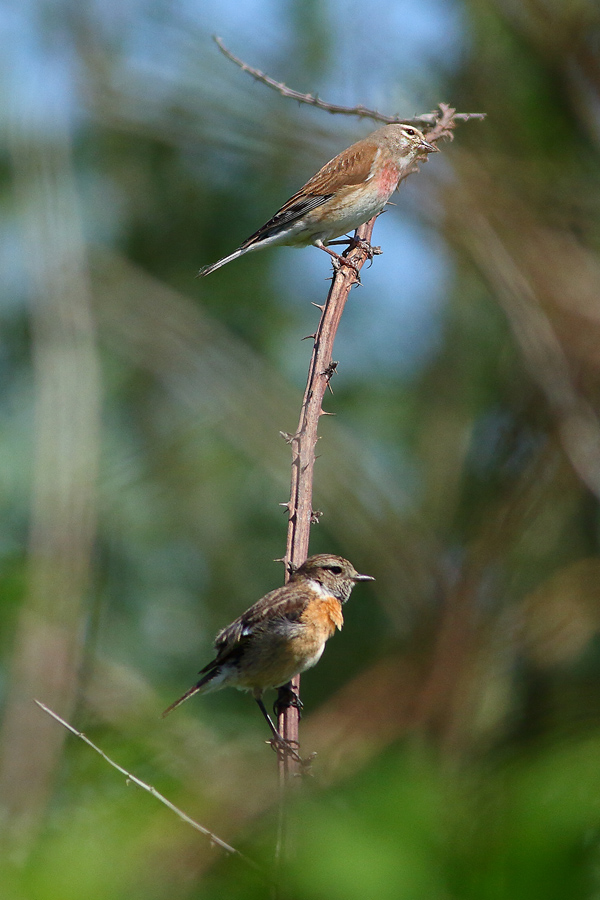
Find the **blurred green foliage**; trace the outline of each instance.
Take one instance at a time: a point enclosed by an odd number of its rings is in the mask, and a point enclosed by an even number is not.
[[[319,755],[290,808],[291,857],[281,874],[281,898],[591,900],[599,894],[600,570],[598,551],[600,344],[599,116],[600,14],[594,0],[548,4],[499,0],[342,3],[112,3],[31,1],[0,14],[5,43],[1,145],[3,299],[0,305],[0,461],[3,526],[0,538],[0,812],[2,897],[11,900],[268,897],[277,824],[276,766],[252,701],[232,691],[201,699],[162,723],[158,716],[208,659],[215,631],[280,582],[288,497],[290,452],[279,434],[296,428],[316,311],[325,296],[329,263],[316,250],[271,250],[242,258],[198,283],[195,271],[237,247],[326,160],[369,130],[369,124],[300,107],[254,83],[219,54],[209,35],[216,29],[235,53],[277,78],[331,100],[408,116],[446,102],[488,118],[457,127],[454,140],[403,185],[396,207],[376,222],[375,241],[384,249],[350,297],[335,348],[339,365],[322,424],[313,505],[324,512],[310,550],[339,552],[378,580],[352,597],[344,630],[303,683],[302,751]],[[262,866],[262,875],[238,858],[228,858],[33,706],[35,696],[75,723],[109,754]]]

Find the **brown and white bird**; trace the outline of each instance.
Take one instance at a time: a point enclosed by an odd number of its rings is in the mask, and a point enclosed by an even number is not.
[[[343,624],[342,607],[357,582],[374,580],[371,576],[359,574],[348,560],[335,555],[319,554],[309,558],[292,574],[288,583],[266,594],[231,624],[218,633],[215,640],[216,657],[200,671],[200,680],[164,711],[163,717],[195,694],[212,692],[227,687],[251,691],[276,740],[284,743],[266,710],[262,698],[265,689],[286,686],[294,676],[315,665],[322,655],[326,642]]]
[[[213,264],[200,269],[198,276],[206,276],[227,263],[249,252],[273,245],[307,246],[312,244],[327,252],[338,262],[343,258],[327,247],[327,243],[354,230],[382,211],[401,180],[415,163],[438,149],[426,140],[422,132],[413,126],[404,124],[391,124],[380,128],[348,148],[323,166],[265,225],[243,242],[237,250]]]

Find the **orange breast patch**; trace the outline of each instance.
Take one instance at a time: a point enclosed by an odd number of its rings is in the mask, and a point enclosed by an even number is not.
[[[334,633],[336,628],[341,629],[343,625],[343,618],[341,605],[335,597],[331,596],[329,597],[316,599],[309,602],[304,611],[301,618],[302,622],[311,625],[312,629],[320,635],[322,640],[325,641]]]

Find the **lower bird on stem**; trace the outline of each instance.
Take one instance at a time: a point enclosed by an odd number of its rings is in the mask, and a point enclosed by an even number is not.
[[[357,582],[374,580],[371,576],[359,574],[348,560],[334,555],[320,554],[308,558],[291,576],[287,584],[268,593],[216,636],[215,643],[216,657],[200,671],[200,680],[164,711],[164,717],[194,694],[212,692],[227,687],[251,691],[272,733],[271,743],[277,749],[282,749],[300,759],[294,748],[281,736],[263,704],[263,692],[271,687],[281,689],[274,710],[283,705],[302,705],[289,684],[294,676],[315,665],[322,655],[326,642],[343,624],[342,607]]]

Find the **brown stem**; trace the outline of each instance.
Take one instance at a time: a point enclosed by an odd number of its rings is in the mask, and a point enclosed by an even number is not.
[[[311,524],[317,519],[312,507],[313,475],[319,418],[325,414],[322,408],[323,397],[336,366],[332,360],[333,346],[337,330],[351,287],[359,281],[359,271],[369,257],[370,240],[375,221],[375,217],[356,231],[356,238],[364,243],[352,243],[344,255],[354,266],[342,265],[335,272],[314,339],[313,349],[297,432],[288,439],[292,448],[292,469],[286,554],[284,558],[287,582],[292,571],[307,559]],[[299,756],[286,751],[285,747],[278,750],[279,780],[279,818],[275,862],[274,898],[278,897],[279,885],[288,845],[286,794],[293,778],[300,774],[301,760]],[[288,745],[299,749],[299,709],[294,706],[282,707],[278,717],[278,730]],[[296,675],[290,684],[299,698],[300,676]]]
[[[375,218],[357,229],[356,237],[362,242],[350,247],[344,256],[356,267],[343,265],[335,272],[314,339],[313,349],[297,432],[289,439],[292,449],[292,469],[286,556],[286,577],[308,557],[310,527],[315,520],[312,504],[313,476],[319,419],[323,415],[322,402],[335,366],[332,359],[334,340],[351,287],[359,282],[358,273],[369,257],[369,247]],[[298,745],[299,709],[290,705],[281,711],[278,721],[279,730],[285,740],[294,746]],[[289,754],[279,752],[280,777],[284,781],[298,773],[298,762]],[[296,676],[292,683],[295,693],[299,694],[300,677]]]

